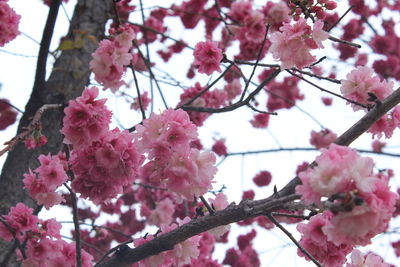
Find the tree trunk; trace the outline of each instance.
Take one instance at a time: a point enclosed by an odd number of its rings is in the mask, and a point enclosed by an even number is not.
[[[67,38],[72,40],[82,37],[83,43],[82,47],[62,51],[62,53],[55,63],[48,81],[44,83],[45,71],[41,73],[42,79],[36,75],[35,84],[18,127],[18,134],[29,124],[31,118],[39,108],[45,104],[67,104],[69,100],[79,96],[89,81],[89,63],[91,59],[91,55],[97,47],[97,42],[104,37],[105,25],[112,14],[112,0],[78,0],[71,22]],[[39,209],[36,203],[31,199],[23,188],[23,174],[27,172],[29,168],[33,169],[38,166],[38,155],[50,153],[54,154],[59,152],[62,145],[62,137],[60,132],[63,114],[61,110],[51,110],[45,112],[41,120],[43,128],[43,132],[48,139],[48,143],[43,147],[28,151],[23,144],[17,145],[8,155],[0,177],[0,214],[7,214],[10,207],[15,206],[19,201],[35,209]],[[0,266],[18,266],[14,256],[10,257],[13,253],[13,244],[3,242],[0,238]]]

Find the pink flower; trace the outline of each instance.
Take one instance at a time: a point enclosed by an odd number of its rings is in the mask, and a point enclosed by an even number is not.
[[[299,240],[300,245],[304,248],[315,258],[324,266],[328,267],[332,267],[341,266],[346,260],[346,255],[351,252],[352,248],[350,245],[344,243],[337,245],[329,241],[326,236],[323,230],[324,226],[329,223],[331,217],[329,213],[316,214],[318,215],[313,216],[307,224],[301,223],[297,224],[297,229],[302,235],[300,242]],[[311,261],[308,257],[299,250],[298,251],[298,255],[304,257],[307,261]]]
[[[8,214],[4,216],[5,220],[9,225],[15,232],[15,238],[17,238],[21,241],[24,240],[26,232],[32,230],[37,230],[38,226],[37,227],[38,219],[33,213],[33,209],[28,207],[22,203],[18,203],[15,207],[11,207],[11,208]]]
[[[345,192],[355,189],[365,192],[370,192],[374,189],[377,179],[372,175],[373,167],[373,163],[372,159],[359,157],[355,151],[349,148],[331,144],[328,149],[322,149],[322,154],[315,159],[317,165],[299,174],[302,184],[296,187],[296,192],[302,195],[302,199],[307,203],[319,203],[322,196],[329,197],[336,193]]]
[[[65,135],[64,143],[71,144],[75,146],[80,146],[89,145],[94,141],[98,140],[104,133],[108,131],[108,126],[111,120],[111,113],[105,105],[106,100],[102,99],[94,100],[98,95],[98,87],[90,87],[92,88],[87,88],[83,91],[82,96],[70,101],[68,107],[64,109],[65,116],[63,120],[63,127],[60,132]]]
[[[6,3],[9,0],[3,1],[0,1],[0,47],[2,47],[7,43],[17,37],[20,33],[18,30],[19,20],[20,20],[20,16],[16,14],[14,10]]]
[[[324,226],[323,230],[329,240],[336,244],[345,243],[355,245],[360,245],[364,246],[370,243],[372,238],[386,229],[395,209],[396,200],[398,199],[398,195],[390,191],[388,184],[388,178],[383,176],[377,176],[372,190],[368,192],[360,192],[359,197],[363,200],[363,204],[355,207],[349,212],[341,212],[332,217],[330,223]]]
[[[336,140],[337,136],[336,134],[332,132],[328,129],[324,129],[319,132],[315,132],[314,129],[311,133],[310,144],[312,145],[318,149],[327,147]]]
[[[128,25],[126,26],[122,26],[118,29],[121,33],[115,36],[114,40],[103,40],[99,43],[99,47],[97,49],[92,55],[93,58],[90,63],[90,67],[93,71],[95,75],[95,80],[100,83],[105,87],[104,89],[110,88],[115,93],[119,88],[121,86],[125,84],[121,79],[126,67],[130,64],[134,58],[130,51],[132,48],[132,42],[136,37],[134,30]]]
[[[98,204],[114,197],[118,194],[122,193],[123,187],[133,182],[137,177],[139,168],[143,162],[144,158],[137,150],[136,144],[133,140],[133,135],[126,131],[122,131],[114,129],[101,137],[98,141],[92,143],[92,144],[81,149],[73,149],[70,160],[71,168],[75,175],[75,178],[72,183],[72,188],[77,192],[81,193],[82,197],[89,198],[94,202]]]
[[[272,177],[272,176],[270,172],[266,171],[261,171],[253,178],[253,182],[258,186],[266,186],[271,183]]]
[[[220,62],[223,58],[222,51],[217,45],[216,43],[209,41],[204,42],[200,42],[195,45],[194,55],[195,59],[194,64],[199,66],[198,72],[209,75],[215,71],[221,72],[220,66]]]
[[[372,150],[375,152],[381,153],[383,148],[387,145],[386,144],[385,142],[382,142],[378,140],[374,140],[372,143]]]
[[[323,48],[322,41],[326,40],[329,36],[329,34],[322,30],[323,22],[319,21],[315,22],[313,29],[307,24],[305,19],[301,18],[293,26],[286,22],[280,29],[281,32],[276,32],[272,34],[270,39],[272,43],[270,50],[274,58],[278,59],[282,62],[281,67],[283,69],[291,68],[295,66],[300,69],[313,63],[316,59],[315,57],[310,54],[310,49]]]
[[[223,156],[227,154],[227,149],[225,144],[225,140],[223,139],[219,139],[221,140],[216,140],[213,146],[212,147],[212,151],[215,153],[219,156]]]
[[[57,157],[52,158],[50,154],[46,156],[42,155],[39,156],[39,160],[41,164],[35,171],[39,174],[39,177],[44,183],[49,190],[54,190],[68,180],[68,177],[64,171],[64,167],[60,161]]]
[[[221,192],[215,196],[215,199],[213,199],[209,198],[208,200],[209,202],[217,211],[225,209],[229,204],[229,203],[225,194]],[[224,225],[212,229],[207,232],[211,234],[216,238],[218,238],[220,237],[228,231],[230,230],[230,225]]]
[[[268,126],[270,115],[268,114],[264,114],[260,113],[260,114],[255,115],[253,119],[250,122],[254,128],[267,128]]]
[[[378,100],[382,100],[391,94],[393,90],[393,82],[389,82],[389,83],[384,80],[381,81],[378,76],[373,76],[373,69],[366,67],[357,67],[356,69],[347,74],[346,79],[342,80],[341,83],[342,84],[340,89],[342,93],[345,97],[365,105],[372,103],[368,100],[370,97],[369,92],[376,96]],[[362,109],[362,107],[352,104],[350,104],[355,111]]]
[[[277,30],[284,24],[282,23],[286,23],[290,22],[290,18],[289,15],[290,11],[287,5],[281,2],[276,3],[268,1],[264,7],[263,8],[263,12],[265,16],[266,20],[266,23],[270,24],[272,28],[272,30],[276,31]]]
[[[152,99],[148,97],[148,92],[144,92],[144,93],[140,95],[141,105],[142,103],[143,110],[146,110]],[[135,110],[140,110],[140,105],[139,98],[137,97],[135,97],[133,103],[131,104],[131,108]]]
[[[172,201],[168,198],[165,199],[156,204],[156,208],[155,209],[151,211],[151,213],[146,222],[150,225],[153,225],[160,226],[163,224],[170,224],[172,221],[173,216],[175,209],[175,207]]]
[[[383,267],[389,267],[392,266],[386,263],[385,263],[383,259],[379,256],[371,252],[365,255],[360,251],[358,249],[354,249],[351,255],[351,263],[347,263],[345,267],[378,267],[376,266]]]
[[[41,164],[33,173],[30,169],[29,174],[24,174],[24,178],[23,180],[24,186],[28,191],[29,195],[37,201],[39,205],[44,205],[46,209],[48,209],[53,206],[59,204],[64,201],[64,198],[59,194],[54,191],[69,179],[65,172],[65,168],[63,160],[58,156],[46,156],[42,155],[38,157]]]

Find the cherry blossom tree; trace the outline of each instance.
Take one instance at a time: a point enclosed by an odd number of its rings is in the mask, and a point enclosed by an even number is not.
[[[0,98],[0,130],[19,121],[16,136],[4,144],[0,156],[7,157],[2,170],[0,184],[0,266],[244,266],[263,266],[256,235],[277,229],[296,247],[298,256],[317,266],[391,266],[378,250],[366,252],[362,248],[376,242],[375,237],[397,233],[400,202],[397,192],[395,166],[382,165],[378,157],[400,157],[399,153],[388,153],[400,124],[400,67],[399,17],[386,15],[400,11],[400,3],[396,1],[277,0],[273,1],[233,0],[189,0],[150,6],[141,0],[77,0],[66,36],[53,41],[55,24],[68,0],[46,0],[48,15],[43,31],[31,95],[23,112],[13,104],[13,99]],[[315,152],[308,162],[297,161],[293,166],[278,165],[292,171],[291,176],[278,178],[272,163],[266,162],[251,176],[242,177],[247,186],[240,188],[241,197],[230,195],[239,177],[224,177],[223,169],[232,158],[274,153],[274,161],[286,161],[279,153],[284,151]],[[11,6],[13,0],[0,0],[0,47],[12,47],[13,40],[26,30],[18,26],[21,18]],[[229,124],[235,125],[242,143],[249,141],[264,149],[237,150],[238,142],[229,141],[235,133],[222,131]],[[46,210],[55,213],[61,209],[71,213],[71,221],[43,218],[41,211]],[[306,147],[281,146],[281,140],[298,138],[310,145]],[[385,244],[397,258],[400,254],[400,240],[395,238]],[[278,138],[271,133],[275,126],[284,130],[297,123],[301,125]],[[351,144],[365,139],[371,149],[359,149]],[[333,113],[339,123],[319,121]],[[269,133],[276,144],[265,143],[265,133]],[[59,232],[68,227],[72,223],[69,238]],[[235,233],[234,226],[250,230],[243,234]],[[349,116],[352,125],[337,127]],[[50,51],[50,42],[59,42],[56,51]],[[319,104],[324,116],[313,114]],[[213,252],[221,246],[227,248],[219,255]],[[125,107],[123,116],[118,116],[118,107]],[[220,114],[224,114],[224,120],[213,124]],[[253,137],[244,134],[248,128],[254,133]],[[309,126],[308,121],[318,125],[318,130]],[[304,101],[309,109],[300,107]],[[54,66],[48,71],[48,61]],[[240,176],[234,170],[230,176]],[[308,137],[300,136],[306,130]]]

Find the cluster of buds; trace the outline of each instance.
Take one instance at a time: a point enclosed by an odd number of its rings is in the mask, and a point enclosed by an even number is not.
[[[288,5],[291,10],[291,14],[296,21],[299,19],[301,14],[304,14],[306,18],[315,16],[319,19],[324,19],[326,15],[325,14],[325,10],[332,10],[336,8],[338,4],[334,1],[328,0],[316,0],[318,1],[310,0],[288,0]]]

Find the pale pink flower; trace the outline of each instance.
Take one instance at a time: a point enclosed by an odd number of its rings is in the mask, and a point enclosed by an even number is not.
[[[146,222],[150,225],[154,225],[159,226],[162,224],[170,224],[172,221],[172,217],[174,213],[175,209],[175,207],[171,199],[167,198],[163,200],[156,204],[156,209],[152,210],[150,215],[147,219]]]
[[[375,188],[378,179],[373,174],[373,162],[370,158],[358,156],[356,152],[349,148],[331,144],[328,149],[322,149],[322,154],[316,158],[316,165],[299,174],[302,184],[296,187],[296,192],[302,195],[302,199],[307,203],[320,203],[321,196],[329,197],[337,193],[346,192],[355,189],[361,192],[368,193],[372,192]]]
[[[345,267],[388,267],[392,266],[388,264],[384,262],[384,261],[380,256],[375,254],[371,252],[365,255],[360,251],[358,249],[354,249],[351,255],[351,263],[347,263]]]
[[[222,51],[217,45],[218,44],[210,41],[200,42],[196,44],[195,49],[193,54],[195,59],[194,64],[199,66],[198,72],[203,73],[209,75],[216,71],[221,72],[220,66],[220,62],[223,58]]]
[[[370,243],[372,238],[386,229],[394,211],[395,211],[395,206],[398,195],[390,191],[388,184],[388,178],[384,176],[376,176],[374,187],[371,192],[360,192],[359,197],[363,200],[363,204],[359,206],[355,206],[350,212],[341,212],[333,216],[329,223],[323,227],[323,231],[327,236],[329,241],[331,241],[337,245],[343,243],[355,245],[360,245],[364,246]]]
[[[213,199],[209,198],[208,200],[211,205],[218,211],[225,209],[227,206],[228,208],[229,202],[227,201],[227,197],[224,193],[220,192],[215,197],[215,199]],[[224,225],[212,229],[207,232],[211,234],[216,238],[218,238],[220,237],[228,231],[231,229],[230,225]]]
[[[368,104],[372,104],[374,103],[367,100],[370,98],[369,92],[376,96],[378,100],[382,100],[391,94],[393,90],[393,82],[386,82],[385,80],[381,80],[378,76],[373,76],[373,72],[372,68],[359,66],[354,70],[347,74],[346,79],[342,80],[341,83],[342,84],[340,89],[344,97],[348,98],[352,100],[365,105]],[[359,106],[354,104],[350,104],[355,111],[363,108]]]
[[[281,60],[281,69],[288,69],[293,67],[302,68],[309,65],[317,59],[310,54],[310,50],[323,47],[321,42],[327,39],[329,35],[323,32],[321,24],[322,22],[317,21],[313,31],[304,18],[300,18],[294,25],[290,25],[290,23],[285,23],[279,30],[283,32],[276,32],[271,35],[270,39],[272,43],[270,50],[274,58]]]

